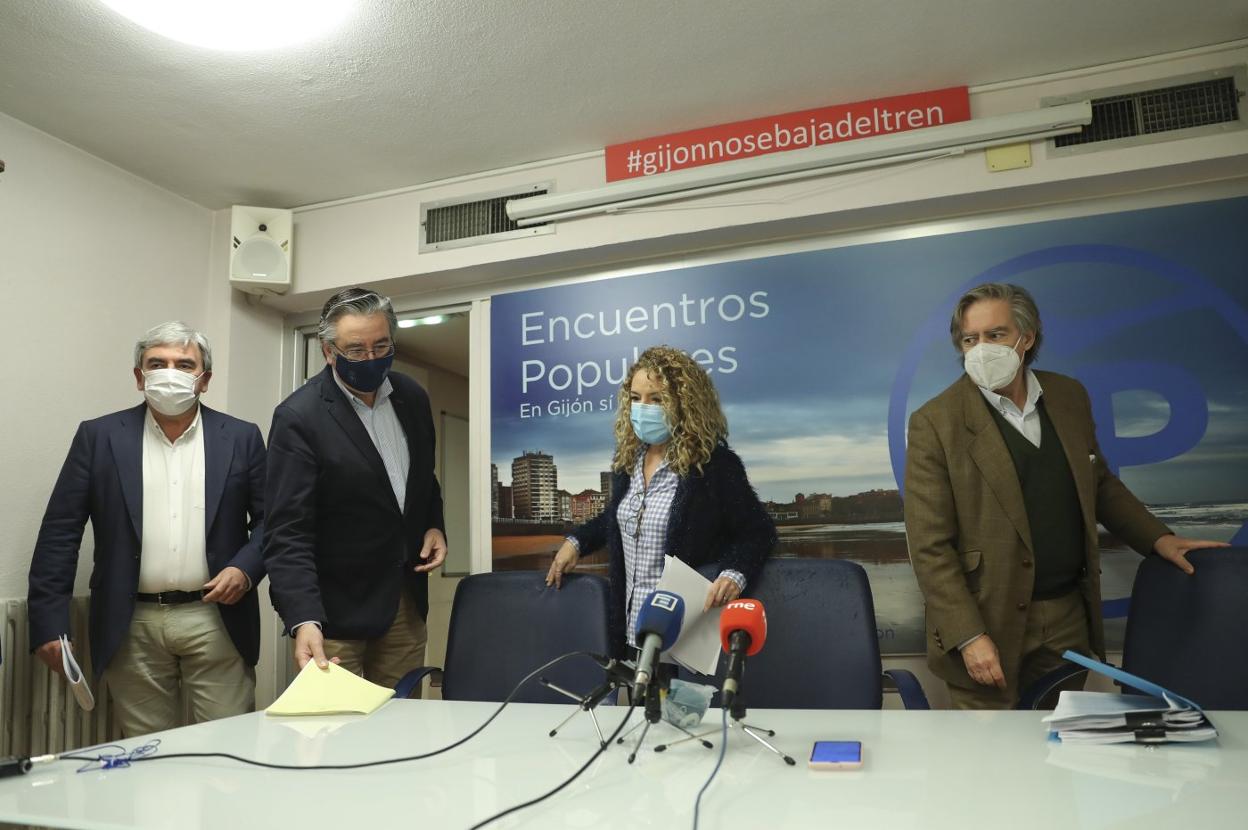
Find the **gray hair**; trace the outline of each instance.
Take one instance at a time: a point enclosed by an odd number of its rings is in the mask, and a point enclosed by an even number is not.
[[[964,314],[971,305],[982,300],[1003,300],[1009,303],[1014,324],[1023,335],[1034,334],[1034,342],[1024,355],[1024,365],[1029,365],[1035,360],[1043,339],[1042,324],[1038,308],[1032,295],[1023,287],[1005,283],[985,283],[971,289],[962,296],[955,307],[950,324],[950,333],[955,350],[962,354],[961,340]]]
[[[193,329],[182,321],[169,321],[152,327],[137,341],[134,351],[134,368],[142,369],[143,354],[149,349],[157,346],[168,345],[186,346],[193,344],[199,348],[202,358],[204,372],[212,371],[212,351],[207,339],[203,334]]]
[[[387,319],[390,335],[393,339],[397,330],[397,318],[389,298],[369,289],[354,287],[343,290],[330,297],[323,307],[317,333],[319,339],[322,343],[329,344],[335,342],[337,335],[336,321],[345,314],[366,315],[384,313]]]

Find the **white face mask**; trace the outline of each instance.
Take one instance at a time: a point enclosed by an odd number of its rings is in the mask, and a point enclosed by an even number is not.
[[[967,374],[980,388],[990,391],[998,390],[1012,382],[1019,371],[1022,361],[1016,350],[1022,336],[1013,347],[1002,344],[979,343],[964,354],[964,367]]]
[[[197,382],[202,375],[192,375],[177,369],[166,368],[143,372],[144,382],[144,394],[147,401],[157,412],[171,417],[183,414],[199,399],[196,390]]]

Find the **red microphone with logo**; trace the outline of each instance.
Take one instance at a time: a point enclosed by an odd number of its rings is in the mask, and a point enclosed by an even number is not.
[[[721,697],[723,708],[730,708],[738,692],[746,658],[759,653],[766,639],[767,628],[765,611],[762,602],[756,599],[738,599],[726,605],[720,617],[720,631],[722,648],[729,656]]]

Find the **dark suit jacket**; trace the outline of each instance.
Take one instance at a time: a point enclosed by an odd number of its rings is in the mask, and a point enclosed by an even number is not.
[[[980,632],[987,632],[997,646],[1006,680],[1017,692],[1023,634],[1034,581],[1032,538],[1018,475],[1001,433],[977,386],[965,375],[914,413],[910,420],[906,465],[904,510],[909,553],[926,605],[928,659],[932,671],[948,683],[974,689],[957,647]],[[1075,380],[1052,372],[1035,372],[1043,389],[1043,403],[1061,442],[1076,485],[1084,526],[1085,565],[1080,587],[1087,608],[1093,651],[1104,657],[1097,522],[1142,554],[1148,554],[1157,538],[1169,532],[1109,470],[1099,448],[1087,391]]]
[[[740,571],[746,579],[746,594],[776,545],[777,537],[774,525],[751,486],[740,458],[726,444],[720,443],[700,473],[694,469],[679,481],[669,516],[667,535],[668,553],[695,567],[717,562],[720,570],[729,569]],[[623,548],[616,516],[619,505],[628,489],[631,475],[617,471],[613,476],[611,502],[603,513],[573,531],[582,553],[587,554],[607,546],[609,555],[610,596],[609,633],[614,654],[621,657],[626,644],[625,594],[626,584]]]
[[[411,592],[422,617],[427,616],[427,576],[413,572],[427,529],[444,529],[442,496],[434,472],[435,435],[428,395],[417,382],[401,374],[390,372],[393,405],[406,437],[410,460],[404,509],[400,510],[379,453],[328,366],[276,407],[269,437],[267,515],[264,557],[271,581],[271,596],[287,627],[317,620],[329,639],[370,639],[382,636],[395,618],[402,586]]]
[[[95,675],[101,675],[127,634],[134,608],[140,565],[143,496],[142,441],[147,404],[84,422],[79,426],[45,512],[30,568],[28,600],[32,649],[69,632],[69,610],[81,541],[87,519],[91,520],[94,536],[94,565],[90,579],[90,641]],[[213,576],[229,565],[244,571],[254,587],[235,606],[218,605],[225,627],[243,659],[254,666],[258,658],[260,629],[256,588],[265,575],[260,549],[264,508],[265,448],[257,426],[200,405],[205,457],[205,519],[208,572]]]

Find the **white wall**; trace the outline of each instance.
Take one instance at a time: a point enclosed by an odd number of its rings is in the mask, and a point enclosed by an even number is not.
[[[284,337],[283,316],[265,307],[255,298],[230,288],[228,279],[230,244],[230,210],[220,210],[213,214],[212,242],[205,275],[208,298],[208,324],[221,367],[215,379],[214,397],[209,403],[236,417],[257,424],[266,441],[274,409],[282,397],[283,353],[293,348],[293,338]],[[291,641],[281,636],[281,624],[269,597],[269,584],[267,578],[258,589],[261,625],[261,650],[256,672],[257,707],[266,707],[284,687]]]
[[[142,402],[131,373],[133,344],[148,327],[173,318],[207,329],[208,299],[205,282],[212,226],[211,212],[0,113],[0,148],[8,170],[0,176],[0,291],[4,297],[5,343],[4,393],[0,408],[0,538],[0,598],[25,597],[27,571],[42,514],[78,422]],[[78,593],[84,593],[92,547],[88,529],[80,562]],[[214,382],[205,400],[217,404],[222,389]]]
[[[601,153],[537,163],[373,197],[361,197],[296,210],[295,293],[285,307],[307,309],[350,274],[350,280],[396,295],[441,291],[463,300],[466,286],[496,284],[508,280],[772,240],[834,233],[1104,196],[1248,175],[1248,148],[1243,131],[1049,159],[1044,142],[1032,143],[1032,168],[990,173],[982,152],[728,193],[649,209],[564,221],[553,234],[444,251],[418,253],[420,203],[493,191],[506,187],[552,180],[557,193],[601,187],[606,181]],[[1169,78],[1246,62],[1248,49],[1217,47],[1207,50],[971,89],[972,116],[981,117],[1038,109],[1043,98]]]
[[[131,372],[134,343],[148,327],[168,319],[181,319],[205,333],[214,349],[214,374],[204,403],[259,425],[265,435],[281,390],[283,317],[228,286],[229,211],[211,212],[0,113],[0,145],[8,170],[0,176],[0,288],[8,300],[6,390],[0,406],[0,470],[0,599],[26,596],[28,568],[42,515],[78,422],[140,403]],[[75,594],[86,593],[93,547],[89,526],[81,549]],[[262,705],[271,700],[274,683],[270,648],[258,673],[258,697]],[[279,632],[267,600],[267,581],[261,592],[265,643],[273,645]]]

